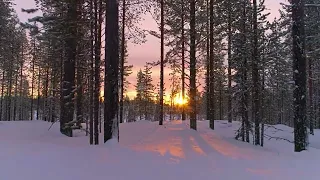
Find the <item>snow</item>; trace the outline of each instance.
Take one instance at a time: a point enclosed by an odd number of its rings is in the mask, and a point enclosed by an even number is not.
[[[190,130],[187,122],[178,121],[166,122],[164,126],[159,126],[158,122],[138,121],[140,122],[120,124],[120,145],[114,140],[98,146],[90,146],[88,137],[84,136],[84,132],[77,131],[73,134],[77,137],[70,138],[60,134],[57,123],[48,131],[50,124],[42,121],[21,121],[17,122],[0,122],[0,168],[1,180],[38,180],[42,179],[51,180],[85,180],[92,179],[99,180],[105,179],[128,180],[206,180],[219,179],[223,180],[244,179],[248,180],[265,179],[281,179],[300,180],[306,178],[310,180],[318,179],[320,175],[317,165],[320,161],[320,131],[315,130],[315,136],[309,136],[310,146],[309,150],[301,153],[293,153],[293,144],[283,140],[265,139],[265,147],[261,147],[235,140],[233,135],[239,126],[239,123],[235,122],[231,125],[224,121],[215,121],[216,130],[212,131],[208,127],[209,121],[198,121],[198,131]],[[293,140],[292,128],[282,125],[275,125],[276,128],[266,127],[266,133],[272,136]]]

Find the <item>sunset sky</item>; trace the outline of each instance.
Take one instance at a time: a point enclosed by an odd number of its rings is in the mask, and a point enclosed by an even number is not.
[[[133,64],[133,73],[128,79],[131,84],[129,89],[129,93],[128,95],[132,97],[134,94],[134,87],[136,80],[137,70],[142,69],[146,62],[150,62],[159,60],[160,56],[160,41],[161,40],[149,35],[146,43],[141,45],[137,45],[130,43],[128,45],[128,50],[129,56],[128,58],[129,64]],[[22,22],[26,22],[30,18],[35,15],[30,15],[21,12],[21,8],[34,8],[35,4],[34,0],[14,0],[16,12],[18,13],[18,16]],[[281,2],[287,2],[287,0],[265,0],[265,3],[268,9],[270,9],[271,14],[269,18],[272,20],[273,18],[278,16],[278,11]],[[150,16],[146,15],[145,20],[141,22],[141,26],[145,29],[157,31],[158,29],[156,24],[154,20]],[[159,68],[154,67],[153,69],[153,73],[154,85],[159,81]],[[165,70],[165,83],[169,78],[169,72]],[[165,84],[166,89],[169,90],[169,86],[170,84],[168,80]]]

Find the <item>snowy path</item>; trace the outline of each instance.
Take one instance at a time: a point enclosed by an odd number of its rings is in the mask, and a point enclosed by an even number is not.
[[[144,121],[133,123],[122,124],[120,131],[120,146],[113,142],[98,146],[88,146],[88,137],[85,137],[81,131],[74,134],[78,137],[68,138],[59,133],[59,127],[55,126],[48,132],[49,123],[39,121],[25,122],[0,122],[0,180],[36,180],[40,179],[53,180],[73,180],[104,179],[127,180],[162,180],[166,179],[173,180],[206,180],[219,179],[223,180],[242,179],[281,179],[300,180],[307,176],[309,180],[318,179],[320,174],[316,164],[320,163],[320,151],[316,149],[310,149],[309,151],[298,154],[292,152],[292,144],[284,141],[266,140],[266,147],[258,147],[234,140],[234,132],[238,127],[237,123],[229,125],[222,121],[216,121],[214,132],[208,128],[208,122],[198,122],[198,131],[189,130],[187,122],[177,121],[167,123],[163,126]],[[288,132],[281,132],[275,135],[290,136]],[[314,142],[319,144],[320,138],[312,138]]]

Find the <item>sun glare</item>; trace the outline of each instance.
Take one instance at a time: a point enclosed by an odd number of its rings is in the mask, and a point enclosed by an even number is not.
[[[179,95],[177,95],[174,99],[174,103],[178,105],[184,105],[188,103],[186,102],[188,102],[186,98],[183,99],[180,93]]]

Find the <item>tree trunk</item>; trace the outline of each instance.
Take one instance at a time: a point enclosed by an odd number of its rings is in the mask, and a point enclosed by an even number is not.
[[[253,33],[254,31],[253,38],[253,53],[252,72],[253,90],[252,94],[253,98],[253,116],[255,124],[255,145],[260,145],[260,124],[261,120],[260,113],[260,86],[259,67],[258,46],[258,23],[257,0],[253,0]]]
[[[11,64],[10,67],[8,74],[8,85],[9,85],[7,90],[8,94],[7,107],[6,111],[7,109],[7,116],[6,120],[11,121],[11,109],[12,93],[12,84],[13,68]]]
[[[68,25],[67,28],[67,32],[68,36],[65,37],[66,53],[66,57],[64,61],[64,70],[62,86],[62,105],[61,109],[62,113],[62,116],[60,120],[60,129],[61,133],[67,136],[72,137],[72,130],[69,123],[73,121],[74,109],[74,100],[73,102],[74,97],[75,75],[75,63],[76,59],[77,39],[77,18],[78,14],[77,9],[77,0],[73,0],[68,3],[67,13],[65,17]]]
[[[37,97],[37,110],[36,119],[39,120],[39,116],[40,104],[40,89],[41,75],[41,69],[39,65],[38,74],[38,81],[37,94],[38,92]]]
[[[120,123],[123,123],[123,107],[124,89],[124,71],[125,53],[125,25],[126,17],[125,19],[126,11],[126,0],[122,0],[123,4],[122,8],[122,30],[121,37],[122,35],[121,42],[121,59],[120,76],[121,77],[120,80],[120,113],[119,117],[120,119]]]
[[[309,88],[308,86],[309,92],[309,122],[310,134],[314,135],[314,114],[313,97],[313,83],[312,66],[313,60],[312,62],[312,57],[309,57],[308,60],[308,82]]]
[[[90,144],[92,145],[94,141],[94,129],[93,108],[93,95],[94,87],[93,89],[94,81],[94,57],[93,59],[94,53],[94,31],[93,33],[94,27],[94,19],[95,21],[93,9],[94,7],[94,2],[92,2],[96,0],[91,0],[90,5],[90,16],[91,20],[90,25],[91,26],[90,31],[91,42],[90,57],[90,73],[89,78],[90,76],[89,83],[89,100],[90,98],[89,114],[90,124],[89,122],[90,130],[89,128],[90,134]]]
[[[213,131],[214,127],[215,111],[215,81],[214,74],[215,76],[214,56],[214,52],[213,45],[214,47],[213,38],[215,36],[213,36],[214,14],[214,1],[212,0],[210,0],[210,25],[209,29],[210,35],[209,39],[210,43],[210,59],[209,64],[210,68],[209,79],[209,94],[210,104],[209,102],[210,108],[209,107],[210,113],[210,120],[209,118],[210,123],[210,127]]]
[[[4,94],[5,80],[4,81],[5,77],[5,72],[6,71],[2,70],[2,79],[1,92],[0,107],[0,121],[3,121],[3,106],[4,98]]]
[[[46,67],[46,75],[45,79],[44,92],[44,98],[43,96],[44,104],[44,121],[49,121],[50,117],[49,119],[49,102],[48,104],[49,100],[48,94],[49,84],[49,67]]]
[[[294,108],[294,139],[295,149],[294,147],[295,152],[299,152],[305,150],[307,146],[306,138],[307,140],[306,117],[306,66],[305,47],[305,43],[304,18],[304,6],[305,4],[303,0],[292,0],[292,19],[293,23],[292,27],[293,49],[293,71],[294,76],[293,76],[295,84],[294,92],[294,100],[293,104]]]
[[[219,77],[219,120],[222,120],[223,118],[223,98],[222,94],[223,90],[222,77]]]
[[[94,67],[95,65],[94,75],[95,79],[94,86],[95,87],[94,92],[94,119],[94,143],[95,145],[99,144],[99,111],[100,105],[99,101],[100,93],[100,76],[101,48],[101,15],[100,15],[102,11],[101,6],[101,0],[96,0],[94,1],[95,11],[95,62]]]
[[[14,94],[14,102],[13,109],[14,107],[13,112],[13,118],[12,118],[15,122],[17,115],[17,104],[18,94],[17,96],[18,92],[17,94],[18,90],[18,74],[16,74],[15,77],[15,85],[14,89],[15,87]]]
[[[160,106],[159,123],[159,125],[163,125],[163,112],[164,114],[163,107],[164,85],[164,0],[162,0],[160,1],[161,15],[161,25],[160,23],[161,38],[160,36],[161,41],[160,56],[160,102],[159,100]]]
[[[211,119],[210,115],[211,113],[210,109],[211,107],[210,90],[210,36],[210,28],[209,30],[210,22],[210,7],[209,0],[206,1],[207,5],[207,23],[206,27],[207,31],[206,36],[206,116],[207,120],[209,120]],[[210,2],[211,4],[211,1]]]
[[[53,73],[52,77],[53,81],[52,79],[52,93],[51,108],[51,122],[55,122],[56,120],[55,121],[56,117],[56,104],[55,106],[56,100],[55,102],[56,98],[56,97],[57,88],[56,90],[57,81],[56,77],[57,79],[56,72],[57,74],[56,70],[53,70],[52,75]]]
[[[247,12],[246,7],[247,5],[246,0],[244,0],[242,4],[243,4],[243,10],[241,27],[242,39],[242,59],[241,76],[241,80],[240,84],[241,90],[240,111],[242,119],[242,125],[241,129],[242,141],[250,142],[249,137],[250,125],[248,117],[248,104],[249,106],[248,100],[249,94],[248,96],[247,77],[247,61],[246,46],[247,42],[246,31],[246,26]]]
[[[185,101],[185,28],[184,30],[185,19],[184,0],[182,0],[181,3],[181,12],[182,10],[181,17],[181,28],[182,48],[181,52],[182,54],[182,71],[181,75],[182,85],[182,100]],[[182,120],[186,120],[185,105],[183,102],[182,107]]]
[[[105,95],[104,100],[105,98],[104,104],[105,102],[104,111],[104,142],[106,142],[112,138],[118,138],[119,142],[119,123],[117,119],[118,107],[118,87],[119,53],[119,31],[118,18],[119,20],[118,13],[118,0],[106,0],[106,17],[105,40],[106,43],[105,48],[105,75],[104,88]]]
[[[194,0],[190,0],[190,108],[191,106],[190,113],[190,128],[196,130],[197,130],[197,109],[196,102],[197,104],[196,97],[196,71],[196,45],[195,43],[196,39],[195,20],[195,9],[196,1]]]
[[[227,23],[228,29],[228,122],[231,123],[232,123],[232,85],[231,87],[232,78],[231,74],[232,56],[231,58],[232,52],[231,46],[232,40],[232,13],[231,2],[232,1],[228,0],[228,25]]]
[[[24,113],[23,102],[23,96],[24,98],[23,93],[23,64],[24,54],[23,50],[24,52],[24,47],[22,43],[22,55],[21,60],[22,58],[20,65],[20,81],[19,94],[20,98],[19,107],[19,120],[23,120],[24,116],[22,115],[24,114],[23,111]]]
[[[261,131],[260,140],[260,144],[263,148],[264,144],[264,123],[266,122],[266,118],[265,111],[266,113],[265,106],[265,95],[266,97],[265,90],[265,49],[264,47],[262,54],[262,62],[261,60],[262,66],[262,76],[261,93],[261,121]],[[263,34],[263,40],[262,44],[266,43],[265,42],[265,37]]]
[[[34,91],[34,85],[35,71],[34,73],[35,69],[35,64],[36,48],[35,37],[33,37],[33,49],[34,53],[33,51],[32,67],[32,73],[31,88],[31,104],[30,111],[31,109],[30,116],[30,120],[33,120],[33,99],[34,95],[33,97]]]

